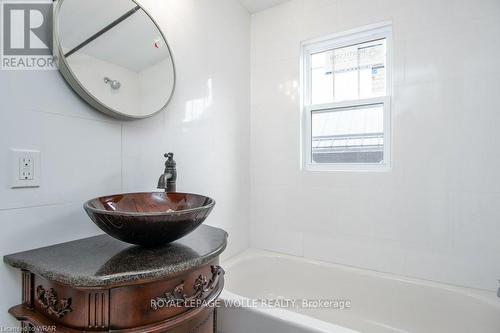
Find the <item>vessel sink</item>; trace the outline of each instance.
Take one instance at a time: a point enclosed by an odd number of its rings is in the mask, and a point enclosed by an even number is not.
[[[214,207],[215,201],[211,198],[196,194],[178,193],[152,192],[154,193],[135,193],[106,196],[90,200],[84,204],[84,209],[95,224],[110,236],[128,243],[146,246],[157,246],[172,242],[190,233],[203,223]]]

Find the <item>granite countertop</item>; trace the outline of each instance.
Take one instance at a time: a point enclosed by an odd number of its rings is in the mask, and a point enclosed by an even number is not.
[[[107,235],[101,235],[23,252],[4,256],[4,262],[16,268],[30,271],[45,278],[75,287],[99,287],[110,286],[145,279],[167,278],[180,272],[207,264],[225,249],[227,242],[227,233],[220,229],[208,226],[202,225],[192,233],[177,241],[161,247],[153,248],[146,248],[133,245],[117,240]]]

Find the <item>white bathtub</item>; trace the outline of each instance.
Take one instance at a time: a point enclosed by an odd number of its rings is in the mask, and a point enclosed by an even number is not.
[[[219,333],[301,333],[324,332],[347,333],[391,333],[395,332],[428,333],[500,333],[500,301],[493,292],[462,288],[438,283],[407,278],[339,265],[320,262],[258,250],[251,249],[223,263],[226,273],[226,283],[222,298],[226,304],[236,301],[236,306],[245,303],[251,307],[226,306],[219,309]],[[312,300],[351,300],[350,308],[342,310],[333,308],[305,308],[298,305],[301,299]],[[277,307],[264,306],[254,307],[252,300],[271,300],[280,298],[289,300],[288,304],[284,301]],[[292,304],[293,299],[298,303]]]

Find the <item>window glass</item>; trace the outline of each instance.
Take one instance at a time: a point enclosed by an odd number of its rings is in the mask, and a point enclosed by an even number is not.
[[[312,147],[311,152],[311,159],[313,163],[382,163],[384,160],[384,119],[383,104],[371,105],[312,111],[311,118]]]
[[[350,100],[370,98],[382,96],[386,95],[386,39],[372,41],[358,44],[317,53],[311,55],[311,100],[312,104],[320,104]]]

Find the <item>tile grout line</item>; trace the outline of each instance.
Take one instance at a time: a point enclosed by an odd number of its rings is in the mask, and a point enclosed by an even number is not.
[[[0,212],[5,211],[9,211],[27,209],[41,208],[45,207],[60,206],[75,204],[78,202],[68,201],[67,202],[63,202],[51,203],[36,205],[20,206],[16,206],[4,208],[0,208]]]
[[[125,159],[123,155],[123,134],[124,126],[125,125],[121,124],[121,133],[120,148],[121,152],[120,153],[121,157],[120,170],[120,182],[121,188],[122,194],[124,189],[123,170],[123,166],[125,162]]]
[[[123,134],[124,126],[122,123],[120,126],[121,133],[120,134],[120,163],[120,182],[121,190],[122,194],[124,190],[123,169],[124,162],[123,149],[123,140],[124,136]]]

